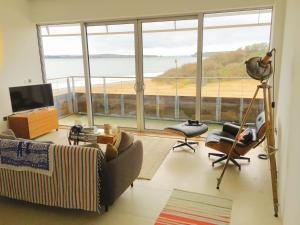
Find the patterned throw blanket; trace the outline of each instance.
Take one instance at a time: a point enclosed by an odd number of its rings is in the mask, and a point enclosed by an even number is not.
[[[53,149],[50,144],[34,142],[32,141],[28,141],[12,140],[0,139],[0,168],[2,168],[19,171],[28,171],[36,173],[43,174],[48,176],[52,176],[53,170]]]

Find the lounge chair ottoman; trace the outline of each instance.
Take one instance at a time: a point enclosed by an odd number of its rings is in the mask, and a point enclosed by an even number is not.
[[[175,148],[176,148],[184,146],[187,146],[195,152],[195,148],[192,145],[196,144],[197,145],[200,143],[193,141],[188,141],[188,138],[191,138],[199,136],[203,134],[208,131],[208,127],[206,124],[200,123],[198,124],[200,125],[189,125],[189,123],[188,122],[184,122],[179,124],[178,124],[165,128],[165,131],[172,133],[174,133],[184,137],[184,141],[178,141],[178,142],[173,148],[173,152]]]

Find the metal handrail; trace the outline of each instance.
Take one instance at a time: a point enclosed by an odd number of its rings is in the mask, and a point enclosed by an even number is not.
[[[75,88],[84,86],[84,76],[64,76],[66,77],[52,78],[47,80],[51,82],[55,85],[54,89],[59,90],[57,91],[67,89],[66,95],[64,94],[70,110],[74,113],[82,113],[78,109],[77,101],[77,97],[75,93]],[[174,118],[167,118],[161,117],[160,112],[160,100],[156,100],[160,98],[159,94],[156,97],[155,103],[156,105],[156,117],[153,119],[170,119],[179,120],[181,119],[179,110],[180,107],[178,91],[178,82],[181,80],[195,80],[197,77],[145,77],[144,80],[151,79],[157,79],[174,80],[176,83],[176,94],[173,96],[175,97]],[[221,121],[221,108],[222,102],[220,94],[220,84],[221,80],[228,79],[232,80],[235,79],[244,79],[249,80],[252,78],[246,77],[237,76],[233,77],[203,77],[203,79],[213,80],[217,80],[219,83],[219,87],[217,93],[216,101],[215,118],[216,121]],[[99,85],[103,85],[104,89],[103,91],[104,97],[104,116],[114,116],[109,113],[108,107],[109,109],[108,95],[110,95],[106,93],[106,85],[107,87],[106,79],[131,79],[135,79],[135,76],[127,76],[123,77],[119,76],[108,77],[102,76],[94,76],[91,78],[101,79],[104,81]],[[244,106],[244,100],[245,99],[241,98],[240,103],[239,115],[240,119],[243,112]],[[124,108],[124,98],[120,98],[121,109]],[[123,110],[119,116],[127,117],[131,115],[125,115]],[[78,85],[76,79],[82,79]],[[64,79],[65,79],[65,82],[57,82]],[[241,88],[241,94],[243,91]],[[61,104],[58,101],[57,104]],[[120,80],[119,83],[123,81]],[[120,94],[121,96],[124,94]]]
[[[95,76],[91,76],[91,78],[99,78],[104,79],[102,78],[113,79],[134,79],[137,77],[133,76]],[[245,77],[240,76],[228,77],[211,77],[203,76],[202,79],[250,79],[248,80],[252,79],[249,77],[243,76]],[[144,77],[144,79],[196,79],[196,77],[158,77],[156,76],[150,77],[146,76],[148,77]],[[84,79],[84,76],[74,75],[70,76],[66,76],[55,78],[51,78],[47,79],[47,81],[58,80],[72,78],[80,78]]]

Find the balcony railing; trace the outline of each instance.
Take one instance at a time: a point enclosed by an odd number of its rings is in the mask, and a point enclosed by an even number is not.
[[[149,119],[184,120],[195,117],[196,97],[196,81],[194,77],[178,77],[174,78],[162,77],[144,77],[145,88],[144,93],[144,106],[145,118]],[[257,82],[247,77],[202,77],[201,112],[201,119],[205,121],[217,122],[228,121],[233,121],[240,122],[256,88]],[[131,76],[125,77],[114,77],[94,76],[91,79],[92,101],[94,115],[125,117],[136,117],[135,77]],[[52,84],[55,101],[55,105],[59,110],[60,117],[67,116],[73,114],[87,114],[84,77],[80,76],[71,76],[52,79],[47,81]],[[258,98],[255,103],[250,118],[253,122],[258,113],[263,110],[263,102],[261,98]]]

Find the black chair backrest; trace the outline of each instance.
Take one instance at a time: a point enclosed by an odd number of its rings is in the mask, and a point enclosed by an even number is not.
[[[264,111],[262,112],[257,116],[256,121],[256,127],[257,137],[258,139],[262,139],[265,135],[266,129],[265,117],[265,113]]]

